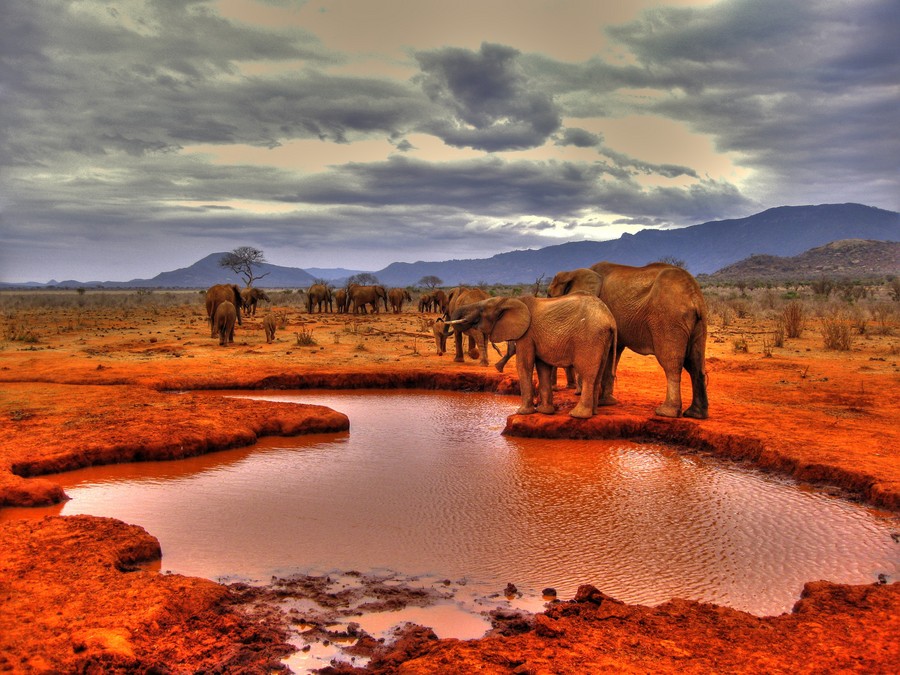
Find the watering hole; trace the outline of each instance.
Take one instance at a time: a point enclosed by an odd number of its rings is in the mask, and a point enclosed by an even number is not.
[[[267,439],[254,446],[182,460],[96,467],[55,476],[72,500],[46,509],[3,509],[3,519],[57,513],[109,516],[142,526],[162,542],[161,570],[225,581],[268,582],[272,576],[328,575],[334,588],[352,586],[366,574],[386,585],[417,584],[438,590],[432,601],[397,612],[376,612],[352,619],[373,633],[406,619],[432,626],[440,637],[477,637],[490,627],[480,612],[505,605],[535,611],[543,609],[542,589],[552,587],[566,600],[585,582],[625,602],[652,605],[677,597],[716,603],[764,616],[790,611],[806,581],[819,580],[856,584],[896,579],[900,562],[895,520],[885,514],[783,480],[662,445],[621,441],[572,441],[502,437],[506,417],[515,411],[519,398],[477,393],[357,390],[227,394],[251,398],[321,404],[349,415],[350,433]],[[511,582],[518,591],[508,597],[502,592]]]

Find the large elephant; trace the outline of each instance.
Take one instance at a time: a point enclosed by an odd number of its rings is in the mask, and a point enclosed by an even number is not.
[[[348,295],[350,299],[350,304],[353,308],[353,313],[367,313],[367,305],[371,305],[373,313],[379,313],[379,299],[383,304],[386,312],[388,308],[387,299],[387,293],[384,287],[380,285],[367,285],[351,284],[348,288]]]
[[[334,306],[337,313],[345,313],[348,311],[349,301],[347,290],[343,288],[340,288],[335,290],[333,294]]]
[[[486,335],[482,332],[473,328],[460,328],[458,326],[453,328],[455,347],[454,362],[464,362],[463,347],[463,338],[468,337],[468,355],[473,359],[480,358],[481,365],[488,365],[488,355]],[[473,303],[489,298],[488,294],[481,289],[475,288],[456,287],[447,294],[447,308],[444,316],[445,320],[451,317],[456,310],[464,305]],[[451,328],[450,323],[445,321],[445,332]]]
[[[320,314],[326,310],[332,311],[332,295],[331,290],[326,284],[317,283],[310,286],[307,292],[307,309],[308,313],[313,313],[314,307]]]
[[[393,313],[401,313],[404,301],[412,302],[412,298],[411,295],[407,289],[395,287],[390,289],[388,292],[388,297]]]
[[[206,293],[206,309],[211,331],[211,337],[216,337],[217,333],[214,321],[215,312],[220,304],[227,301],[233,304],[237,313],[237,323],[242,326],[241,317],[242,299],[241,294],[241,290],[236,284],[218,284],[209,288]]]
[[[616,323],[608,307],[595,296],[580,293],[558,298],[536,298],[532,296],[517,298],[499,296],[460,306],[454,311],[449,322],[456,329],[472,329],[480,331],[492,342],[515,341],[517,371],[522,401],[517,414],[545,413],[552,414],[556,411],[552,401],[554,371],[559,367],[573,366],[582,381],[582,389],[578,404],[569,412],[572,417],[587,418],[596,413],[598,405],[609,403],[604,394],[611,390],[615,373]],[[533,375],[536,367],[538,375],[539,405],[534,406]]]
[[[258,301],[263,300],[270,303],[271,301],[268,295],[261,289],[253,287],[248,287],[240,290],[244,312],[245,316],[255,316]]]
[[[228,301],[223,301],[217,306],[214,316],[214,328],[219,337],[219,345],[224,346],[234,342],[234,327],[238,316],[238,312],[234,304]]]
[[[607,305],[615,318],[618,329],[617,361],[625,347],[639,354],[655,356],[666,375],[667,389],[665,401],[655,411],[658,415],[670,417],[684,416],[701,419],[708,418],[707,378],[705,364],[708,312],[700,287],[692,275],[682,268],[663,263],[653,263],[643,267],[633,267],[603,261],[587,268],[557,273],[549,286],[548,294],[552,296],[562,295],[580,290],[597,294]],[[682,369],[687,370],[692,382],[692,403],[682,414],[681,384]]]

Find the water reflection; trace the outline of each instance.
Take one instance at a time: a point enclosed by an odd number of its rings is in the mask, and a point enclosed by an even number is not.
[[[582,583],[590,583],[623,601],[656,604],[675,596],[715,602],[763,615],[789,611],[806,580],[825,579],[845,583],[872,583],[880,573],[896,578],[900,557],[889,522],[868,509],[743,471],[727,469],[665,447],[617,441],[554,441],[502,437],[501,432],[518,399],[483,394],[385,391],[252,394],[253,398],[320,403],[349,414],[350,433],[267,440],[254,448],[221,452],[186,460],[95,468],[58,476],[72,500],[53,509],[64,514],[92,513],[140,524],[160,539],[163,551],[162,569],[212,578],[256,577],[305,571],[392,569],[406,574],[430,574],[469,582],[487,592],[500,591],[509,581],[537,599],[543,587],[554,586],[565,599]],[[19,517],[21,510],[7,509],[0,517]]]

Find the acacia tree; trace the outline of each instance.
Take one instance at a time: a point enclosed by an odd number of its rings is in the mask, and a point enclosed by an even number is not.
[[[224,254],[218,263],[221,267],[229,269],[243,277],[248,288],[252,285],[253,281],[267,276],[269,272],[262,274],[256,274],[254,268],[266,262],[264,255],[262,251],[253,247],[247,246],[235,248],[232,252]]]
[[[378,277],[369,272],[363,272],[350,276],[347,280],[347,285],[355,284],[362,285],[378,285],[379,283]]]
[[[419,280],[418,285],[423,286],[431,290],[439,286],[443,286],[443,281],[438,277],[434,275],[428,275],[424,276]]]

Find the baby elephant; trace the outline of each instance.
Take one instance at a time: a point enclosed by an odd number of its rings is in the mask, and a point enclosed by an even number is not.
[[[263,327],[265,332],[267,344],[273,342],[276,333],[277,321],[275,314],[269,313],[263,318]]]
[[[214,329],[217,333],[219,337],[219,344],[224,347],[228,343],[234,343],[234,326],[237,319],[237,314],[235,306],[233,303],[226,301],[219,304],[215,312],[213,322]]]
[[[574,417],[587,418],[596,413],[597,405],[609,403],[600,396],[611,392],[615,371],[616,338],[617,332],[615,320],[606,305],[596,297],[585,294],[576,294],[556,298],[512,297],[494,297],[459,307],[448,322],[455,330],[475,329],[483,332],[490,342],[515,341],[516,362],[521,396],[520,414],[542,413],[553,414],[552,392],[555,367],[572,366],[582,381],[582,390],[579,401],[569,414]],[[538,373],[539,405],[535,409],[532,378],[535,367]]]

